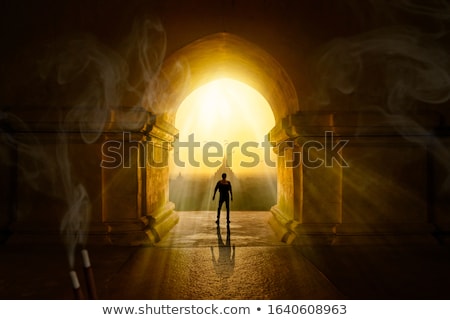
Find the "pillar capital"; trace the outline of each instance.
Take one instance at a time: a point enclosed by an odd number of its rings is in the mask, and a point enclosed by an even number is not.
[[[166,142],[173,143],[178,135],[178,130],[172,125],[161,117],[156,117],[155,121],[150,124],[145,128],[145,132],[147,136],[151,141],[156,142]]]
[[[284,118],[273,128],[269,134],[270,136],[270,140],[277,145],[283,141],[296,139],[300,137],[307,139],[314,137],[321,137],[325,131],[334,131],[334,113],[330,112],[314,112],[299,112],[289,115]]]

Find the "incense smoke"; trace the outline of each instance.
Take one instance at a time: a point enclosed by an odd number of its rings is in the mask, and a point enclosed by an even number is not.
[[[448,34],[448,23],[450,19],[450,4],[445,1],[436,1],[424,4],[419,4],[412,1],[404,0],[378,7],[378,15],[381,9],[385,10],[385,16],[394,17],[400,9],[410,15],[419,15],[426,20],[422,25],[402,24],[396,20],[391,27],[376,28],[352,37],[333,40],[324,47],[315,65],[316,89],[310,101],[319,109],[339,102],[340,96],[348,96],[345,108],[351,112],[375,112],[383,115],[384,121],[378,125],[391,127],[406,139],[428,149],[450,174],[450,152],[436,135],[434,129],[426,126],[426,120],[421,118],[424,113],[431,114],[450,100],[450,63],[447,45],[444,36]],[[450,179],[448,179],[441,191],[450,191]],[[364,128],[360,127],[358,134],[363,133]],[[373,2],[374,7],[381,2]],[[435,32],[430,32],[431,25]]]
[[[166,40],[165,31],[160,22],[146,18],[135,22],[129,35],[117,48],[112,48],[101,42],[90,34],[65,37],[48,45],[45,52],[37,62],[34,79],[39,79],[31,86],[43,89],[32,104],[45,106],[42,112],[44,121],[52,123],[51,129],[57,131],[53,147],[49,147],[48,143],[44,146],[36,126],[43,119],[24,120],[14,114],[14,110],[0,113],[1,137],[9,147],[16,150],[27,161],[21,161],[19,165],[26,163],[24,167],[19,167],[20,174],[34,190],[47,193],[50,197],[64,201],[66,209],[61,218],[60,230],[67,248],[70,267],[74,266],[76,246],[86,246],[91,210],[91,201],[87,189],[73,168],[70,140],[78,134],[84,144],[94,144],[105,130],[125,131],[141,129],[161,111],[158,106],[164,98],[163,91],[168,85],[166,78],[159,79],[162,64],[166,51]],[[183,79],[185,71],[180,63],[175,69],[168,72],[176,72]],[[3,151],[0,160],[5,163],[12,162]]]

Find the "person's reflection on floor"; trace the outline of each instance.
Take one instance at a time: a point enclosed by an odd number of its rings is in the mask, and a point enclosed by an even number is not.
[[[212,260],[216,274],[223,278],[228,278],[233,274],[235,265],[235,245],[231,246],[230,226],[227,224],[227,236],[225,244],[222,238],[221,232],[219,224],[217,227],[218,247],[218,255],[217,260],[215,255],[213,246],[210,247],[212,256]]]

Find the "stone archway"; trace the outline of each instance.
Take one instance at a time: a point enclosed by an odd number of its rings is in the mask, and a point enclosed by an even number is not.
[[[162,67],[159,81],[161,88],[161,95],[158,100],[158,105],[154,108],[157,112],[157,123],[160,128],[173,128],[178,105],[195,89],[217,78],[231,78],[245,83],[252,87],[262,94],[272,108],[276,124],[271,133],[275,145],[288,138],[283,133],[283,119],[292,114],[298,112],[299,106],[296,91],[287,73],[277,61],[269,54],[256,45],[238,36],[227,33],[217,33],[202,38],[180,49],[166,59]],[[278,202],[286,193],[285,189],[292,189],[295,182],[279,170],[278,177],[281,194],[277,195]],[[275,206],[273,210],[274,218],[271,224],[275,229],[280,229],[280,239],[286,240],[284,227],[279,228],[279,206]],[[155,226],[161,225],[166,222],[155,220]],[[164,207],[173,209],[173,205],[168,202]],[[290,220],[294,218],[293,212],[289,212]],[[170,226],[160,228],[167,231]],[[173,224],[174,218],[167,221]],[[166,175],[166,186],[168,183],[168,175]],[[169,215],[163,214],[164,219]],[[291,204],[288,208],[294,208]]]
[[[281,151],[278,155],[277,178],[277,203],[271,210],[270,224],[276,232],[280,240],[289,243],[319,242],[329,244],[336,240],[338,235],[344,235],[339,240],[346,241],[347,235],[371,235],[402,230],[409,232],[411,220],[419,233],[428,228],[425,189],[420,187],[426,179],[426,170],[413,177],[414,182],[405,193],[401,175],[393,179],[381,171],[402,172],[403,161],[400,152],[418,149],[414,142],[406,141],[391,126],[379,124],[386,120],[381,115],[373,112],[339,111],[340,105],[334,106],[335,111],[314,110],[307,106],[300,108],[296,91],[287,73],[275,59],[255,44],[232,34],[219,33],[204,37],[178,50],[164,61],[158,83],[160,87],[154,114],[149,114],[146,126],[132,137],[130,143],[143,142],[151,146],[144,151],[152,157],[156,155],[168,155],[177,133],[174,123],[177,108],[185,97],[196,88],[219,77],[227,77],[242,81],[259,91],[270,104],[277,124],[270,132],[270,141]],[[114,180],[118,175],[110,171],[102,173],[102,184],[110,186],[103,198],[102,223],[107,225],[109,235],[129,233],[138,234],[137,240],[156,242],[176,224],[178,219],[174,206],[169,200],[169,168],[139,168],[137,159],[132,170],[119,170],[125,177]],[[351,145],[345,148],[345,157],[356,171],[344,171],[342,163],[317,167],[308,167],[296,162],[307,152],[312,150],[311,159],[326,159],[326,150],[335,155],[340,151],[339,142],[351,138]],[[360,190],[359,185],[367,185],[365,171],[375,171],[378,182],[372,186],[384,201],[382,205],[368,209],[363,205],[369,203],[364,188]],[[426,149],[416,156],[421,167],[428,167],[430,162]],[[388,166],[380,165],[386,152],[400,154],[391,158]],[[379,214],[378,207],[388,212],[396,212],[394,219]],[[419,195],[412,205],[406,192]],[[356,135],[364,127],[364,136]],[[110,181],[127,181],[111,185]],[[312,141],[308,151],[303,148]],[[124,194],[124,186],[129,186],[126,190],[129,194]]]
[[[192,91],[202,85],[219,77],[228,77],[245,83],[261,93],[272,108],[276,124],[271,133],[276,144],[285,139],[285,119],[298,111],[299,107],[295,88],[286,71],[271,55],[256,45],[238,36],[227,33],[218,33],[201,38],[176,51],[163,62],[157,81],[155,104],[148,108],[135,108],[131,113],[126,105],[108,113],[108,121],[94,142],[89,144],[83,143],[75,130],[68,135],[70,149],[66,158],[72,162],[71,170],[87,188],[86,193],[91,201],[89,209],[91,213],[89,225],[84,226],[94,242],[98,241],[119,244],[157,243],[178,221],[174,205],[169,200],[169,169],[162,159],[167,159],[173,143],[178,133],[173,124],[179,103]],[[32,230],[36,233],[45,233],[47,229],[55,230],[54,235],[59,239],[58,213],[65,212],[64,204],[57,202],[53,211],[55,215],[42,214],[46,209],[33,210],[33,214],[21,216],[15,225],[16,235]],[[45,126],[35,122],[33,118],[35,113],[23,110],[23,120],[38,126],[30,127],[30,134],[44,138],[46,148],[59,146],[57,137],[58,122],[45,122]],[[279,172],[278,181],[281,190],[293,189],[294,181]],[[26,162],[26,155],[20,150],[12,150],[11,158],[17,158],[19,164]],[[132,124],[126,133],[118,121],[122,112],[127,116],[125,121]],[[36,194],[42,208],[53,199]],[[6,184],[15,184],[22,179],[14,173]],[[24,183],[17,186],[17,193],[25,193],[27,188]],[[152,159],[155,165],[145,165],[147,159]],[[294,218],[293,213],[288,211],[289,221]],[[8,199],[7,204],[13,208],[12,202]],[[78,161],[82,154],[85,161]],[[279,210],[273,210],[275,217]],[[18,203],[23,206],[25,201]]]
[[[238,36],[228,33],[217,33],[200,39],[178,50],[165,60],[161,72],[161,81],[164,85],[164,95],[161,99],[158,108],[164,115],[165,120],[173,124],[178,105],[190,92],[208,82],[221,77],[232,78],[244,82],[258,91],[264,96],[271,106],[277,123],[283,118],[290,114],[297,112],[299,108],[297,96],[294,86],[287,73],[279,63],[269,54],[256,45]]]

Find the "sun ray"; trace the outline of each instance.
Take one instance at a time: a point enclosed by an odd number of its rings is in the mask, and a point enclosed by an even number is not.
[[[271,107],[264,97],[253,88],[242,82],[227,78],[223,78],[211,82],[195,90],[183,101],[178,110],[175,125],[179,130],[179,144],[186,146],[190,144],[192,148],[179,148],[176,152],[185,167],[171,163],[171,199],[176,205],[179,210],[215,210],[215,203],[211,201],[213,188],[217,178],[224,171],[229,171],[233,185],[235,200],[232,206],[241,210],[267,210],[276,202],[276,168],[269,163],[274,164],[273,158],[265,159],[267,153],[263,146],[265,137],[275,124],[275,120]],[[224,162],[232,167],[227,169]],[[198,166],[190,162],[197,161]]]
[[[253,88],[242,82],[227,78],[223,78],[211,82],[195,90],[183,101],[178,110],[175,125],[180,131],[179,139],[183,142],[188,140],[189,135],[194,134],[194,142],[202,144],[193,149],[195,162],[200,162],[199,167],[189,163],[188,148],[180,149],[180,156],[186,165],[185,167],[176,167],[171,170],[175,175],[181,172],[185,174],[211,174],[216,170],[217,166],[212,167],[203,161],[205,154],[202,153],[204,144],[208,142],[222,145],[222,150],[211,149],[218,152],[223,151],[209,162],[216,162],[217,158],[224,158],[228,146],[232,143],[236,146],[233,150],[233,170],[237,173],[250,173],[265,164],[263,160],[262,145],[265,136],[275,124],[274,116],[270,106],[263,96]],[[259,164],[249,168],[239,165],[243,162],[257,162],[242,153],[242,145],[249,142],[259,146],[246,149],[259,156]]]

